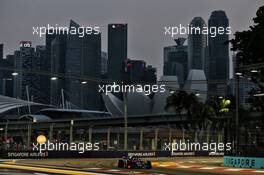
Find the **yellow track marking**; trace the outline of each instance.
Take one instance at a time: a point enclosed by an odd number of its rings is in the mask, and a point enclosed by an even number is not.
[[[74,170],[80,170],[80,168],[67,167],[57,166],[48,165],[44,165],[33,163],[20,163],[16,162],[18,163],[12,162],[14,163],[10,162],[2,162],[5,164],[14,164],[24,166],[33,166],[45,168],[52,168],[59,169]]]
[[[51,173],[65,174],[72,175],[97,175],[95,174],[99,175],[103,175],[105,174],[98,173],[84,172],[80,171],[64,170],[48,168],[34,167],[27,166],[13,165],[4,164],[0,164],[0,168],[5,168],[18,169],[22,170],[37,171]]]
[[[10,162],[3,162],[1,163],[8,164],[16,164],[16,162],[12,161],[8,161]]]

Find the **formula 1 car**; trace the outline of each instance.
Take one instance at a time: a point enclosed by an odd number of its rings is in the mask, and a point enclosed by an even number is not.
[[[125,157],[124,156],[122,160],[118,160],[118,168],[122,168],[135,169],[151,169],[152,167],[151,161],[142,161],[141,159],[134,157],[129,157],[127,158]]]

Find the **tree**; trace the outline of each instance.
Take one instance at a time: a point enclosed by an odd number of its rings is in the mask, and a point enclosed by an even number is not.
[[[264,6],[263,6],[258,9],[258,10],[254,19],[253,17],[254,25],[249,27],[251,28],[250,29],[246,31],[238,32],[235,33],[235,38],[231,40],[230,41],[232,45],[231,50],[236,51],[237,55],[238,63],[244,65],[253,64],[263,62],[264,58],[264,10]]]
[[[229,41],[232,45],[231,50],[237,52],[236,58],[238,67],[251,65],[251,66],[255,64],[264,63],[264,5],[258,9],[255,19],[253,17],[254,24],[248,28],[250,30],[235,33],[235,38]],[[254,89],[250,93],[249,103],[253,106],[252,110],[253,109],[260,111],[264,111],[263,103],[264,101],[264,97],[262,96],[257,97],[253,95],[259,93],[264,93],[264,66],[260,66],[262,67],[258,67],[258,73],[252,74],[254,73],[246,71],[244,73],[242,69],[243,74],[250,76],[251,81],[255,83],[259,87]]]
[[[193,118],[197,118],[197,116],[199,116],[203,109],[204,104],[200,102],[199,101],[196,95],[193,93],[188,94],[187,92],[183,91],[178,91],[176,92],[175,92],[170,96],[167,98],[167,102],[165,108],[166,112],[167,111],[172,108],[177,113],[181,116],[184,111],[186,112],[189,117]]]
[[[177,91],[179,92],[175,92],[167,98],[167,100],[165,108],[166,111],[169,111],[169,109],[173,108],[175,112],[177,112],[180,117],[182,113],[184,108],[184,102],[182,101],[186,101],[186,99],[188,95],[185,91]]]

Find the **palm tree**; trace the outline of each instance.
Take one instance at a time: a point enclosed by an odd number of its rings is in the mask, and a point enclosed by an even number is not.
[[[168,111],[172,108],[177,113],[181,116],[182,112],[184,108],[183,104],[182,102],[185,95],[183,91],[179,91],[181,92],[175,92],[170,96],[167,98],[166,107],[165,105],[165,110]]]
[[[175,92],[170,96],[167,98],[167,102],[165,108],[166,111],[169,111],[169,109],[173,108],[175,112],[179,114],[181,117],[183,110],[187,111],[188,116],[190,117],[194,114],[193,112],[193,108],[199,103],[197,98],[195,94],[194,93],[188,94],[187,92],[183,91],[178,91],[176,92]]]

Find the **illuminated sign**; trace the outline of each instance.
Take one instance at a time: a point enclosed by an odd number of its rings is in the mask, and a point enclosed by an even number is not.
[[[224,156],[224,165],[229,167],[246,168],[263,169],[264,167],[264,158],[245,157],[238,157]]]
[[[27,48],[31,47],[32,43],[29,41],[21,41],[20,43],[20,47],[27,47]]]

